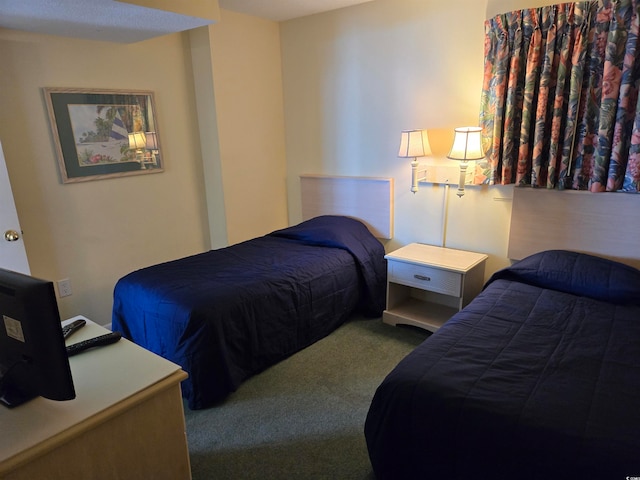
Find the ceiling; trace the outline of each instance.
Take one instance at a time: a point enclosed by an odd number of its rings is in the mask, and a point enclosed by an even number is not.
[[[219,0],[219,4],[221,8],[233,11],[276,21],[283,21],[354,5],[368,2],[373,0]]]
[[[212,23],[210,19],[197,18],[112,0],[0,0],[0,27],[39,33],[122,43],[131,43],[171,33],[187,30]]]
[[[210,19],[184,15],[113,0],[0,0],[0,27],[39,33],[122,43],[130,43],[198,27],[213,23]],[[220,8],[276,21],[281,21],[367,2],[373,0],[219,0]]]

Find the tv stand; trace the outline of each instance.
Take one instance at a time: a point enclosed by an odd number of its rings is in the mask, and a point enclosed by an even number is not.
[[[187,375],[178,366],[122,338],[118,343],[86,351],[69,359],[76,392],[76,399],[68,401],[53,401],[38,397],[12,409],[0,408],[0,423],[2,430],[0,437],[0,478],[7,480],[46,478],[51,480],[75,478],[109,479],[118,478],[191,479],[180,383]],[[66,341],[70,344],[104,334],[107,330],[88,320],[86,326]],[[64,324],[84,317],[75,317]]]

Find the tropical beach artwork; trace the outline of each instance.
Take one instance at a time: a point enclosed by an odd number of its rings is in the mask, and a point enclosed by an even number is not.
[[[122,118],[131,119],[136,116],[134,110],[140,107],[124,105],[120,106],[112,105],[68,105],[70,119],[78,157],[78,162],[81,167],[89,167],[107,163],[135,161],[135,152],[129,148],[128,132],[133,130],[133,124],[128,130]],[[135,123],[131,121],[127,123]]]
[[[155,115],[154,97],[152,91],[100,90],[45,87],[44,92],[58,160],[62,182],[66,183],[163,172],[162,153]]]

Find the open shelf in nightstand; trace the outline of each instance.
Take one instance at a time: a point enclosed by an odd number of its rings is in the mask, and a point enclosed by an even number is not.
[[[383,321],[392,325],[403,324],[411,325],[425,329],[434,332],[439,328],[459,310],[449,306],[426,302],[415,298],[408,298],[401,303],[396,305],[392,310],[385,310],[383,313]]]

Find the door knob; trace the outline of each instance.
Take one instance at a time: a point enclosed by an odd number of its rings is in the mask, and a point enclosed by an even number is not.
[[[11,242],[16,241],[20,239],[20,235],[17,231],[13,230],[7,230],[4,235],[5,240]]]

